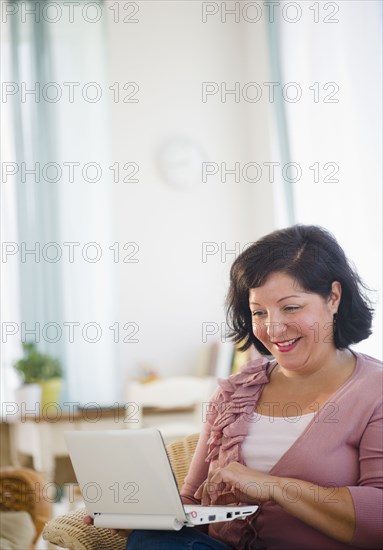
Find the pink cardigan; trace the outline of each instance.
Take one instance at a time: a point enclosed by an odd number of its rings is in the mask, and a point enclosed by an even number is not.
[[[383,421],[382,400],[383,378],[382,363],[366,355],[354,352],[357,359],[356,367],[352,375],[319,410],[301,435],[273,467],[269,474],[306,480],[321,486],[346,486],[350,489],[356,512],[356,528],[351,545],[336,541],[285,512],[279,505],[268,503],[262,505],[260,511],[246,523],[240,520],[209,525],[209,534],[239,550],[262,548],[269,550],[333,550],[383,547]],[[181,492],[183,503],[198,503],[193,494],[207,477],[209,465],[213,468],[222,466],[234,461],[243,463],[241,444],[247,434],[251,414],[275,363],[264,357],[251,362],[242,369],[240,373],[219,381],[219,386],[206,411],[200,438],[190,469]]]

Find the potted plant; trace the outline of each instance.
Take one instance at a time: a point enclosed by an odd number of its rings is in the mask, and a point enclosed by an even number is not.
[[[41,402],[42,407],[48,403],[53,402],[57,403],[60,392],[62,381],[62,368],[59,360],[38,351],[35,343],[31,342],[27,343],[25,342],[22,344],[24,352],[24,357],[16,362],[14,366],[17,372],[22,376],[24,385],[31,386],[32,384],[35,397],[34,398],[36,404],[36,385],[40,396],[37,400]]]

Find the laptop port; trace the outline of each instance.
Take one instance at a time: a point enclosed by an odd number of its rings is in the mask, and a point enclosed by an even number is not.
[[[216,515],[209,515],[208,518],[209,521],[214,521],[216,519]]]
[[[233,517],[233,513],[232,512],[228,512],[226,515],[226,518],[232,518]]]
[[[235,511],[235,514],[236,516],[241,514],[240,513],[238,510],[236,513]]]

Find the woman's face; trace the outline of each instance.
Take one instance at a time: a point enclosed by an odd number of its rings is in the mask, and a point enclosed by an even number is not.
[[[333,281],[331,294],[328,299],[324,299],[318,294],[303,290],[293,278],[281,272],[271,273],[263,285],[249,290],[249,303],[252,317],[253,333],[271,353],[282,367],[291,370],[299,370],[309,365],[316,365],[324,361],[326,356],[335,352],[335,346],[333,340],[333,316],[338,310],[341,293],[340,283]]]

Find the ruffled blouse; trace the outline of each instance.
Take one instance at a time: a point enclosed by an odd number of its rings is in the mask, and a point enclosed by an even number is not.
[[[249,363],[237,374],[232,375],[228,378],[218,380],[218,389],[209,406],[211,410],[207,418],[211,425],[211,432],[208,442],[208,453],[206,459],[207,463],[217,459],[220,467],[234,461],[244,463],[241,451],[241,445],[248,433],[248,424],[254,412],[255,407],[264,384],[269,381],[270,374],[276,363],[263,357]]]

